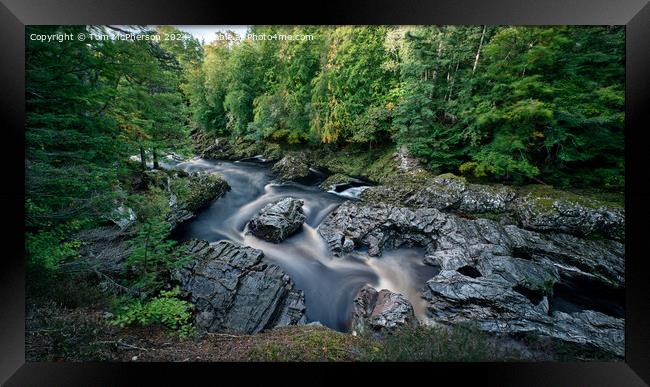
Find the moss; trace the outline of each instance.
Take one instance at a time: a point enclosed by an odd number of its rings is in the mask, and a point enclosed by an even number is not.
[[[270,161],[276,161],[282,159],[284,155],[284,151],[279,144],[271,143],[265,143],[264,146],[264,150],[262,154],[264,158]]]
[[[313,154],[313,164],[317,167],[324,168],[331,172],[349,176],[363,178],[378,183],[382,183],[394,175],[396,172],[392,156],[396,150],[392,147],[368,151],[349,148],[334,152],[317,152]]]
[[[520,196],[530,195],[528,196],[534,200],[534,206],[542,212],[554,211],[553,206],[556,201],[575,203],[586,208],[597,209],[604,206],[612,208],[624,208],[624,198],[617,194],[593,192],[584,191],[579,194],[573,192],[558,190],[551,186],[539,185],[530,185],[521,187],[517,191]]]
[[[438,175],[434,178],[437,180],[443,180],[441,179],[450,180],[456,180],[463,183],[466,183],[467,181],[465,177],[458,176],[453,174],[454,173],[444,173],[439,175]]]
[[[294,327],[278,328],[278,330],[293,330],[293,334],[285,336],[282,340],[265,342],[257,345],[251,349],[249,356],[251,361],[349,361],[354,359],[354,349],[359,340],[348,334],[335,331],[322,327],[302,326],[304,327]]]

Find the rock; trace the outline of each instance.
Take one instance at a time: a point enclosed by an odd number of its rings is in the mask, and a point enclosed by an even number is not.
[[[444,270],[428,282],[422,296],[429,301],[428,312],[435,321],[449,324],[468,323],[476,323],[481,330],[496,333],[529,333],[552,337],[559,340],[580,344],[588,344],[621,357],[624,353],[624,320],[611,317],[595,311],[583,311],[569,314],[557,311],[549,315],[548,298],[544,296],[534,299],[514,286],[512,282],[494,274],[472,278],[456,271]]]
[[[563,276],[578,277],[597,280],[608,286],[621,289],[625,284],[624,272],[625,268],[625,248],[622,243],[612,240],[592,240],[579,238],[574,236],[560,233],[543,234],[521,229],[515,226],[505,226],[504,229],[510,239],[510,249],[514,254],[538,261],[550,263],[556,267]]]
[[[382,203],[374,205],[350,201],[344,203],[328,215],[318,228],[318,232],[322,236],[336,257],[350,252],[356,247],[369,246],[368,254],[372,256],[379,256],[385,247],[398,247],[402,245],[417,245],[427,247],[432,241],[431,234],[434,229],[441,227],[448,217],[434,209],[419,209],[414,211],[407,208],[390,206]]]
[[[121,230],[125,230],[135,223],[137,217],[133,209],[132,209],[123,205],[115,209],[111,215],[110,220],[118,226]]]
[[[133,246],[131,246],[126,242],[135,235],[132,228],[122,230],[118,226],[112,225],[94,228],[81,231],[75,235],[74,239],[80,242],[79,252],[80,258],[78,262],[93,268],[102,273],[122,274],[124,262],[133,250]]]
[[[283,150],[281,148],[278,144],[272,143],[268,143],[265,148],[262,154],[264,158],[268,161],[272,162],[276,162],[283,158],[284,154]]]
[[[241,138],[229,139],[231,138],[205,136],[195,132],[193,136],[195,146],[199,151],[200,157],[209,159],[230,160],[234,161],[253,157],[263,153],[264,147],[262,143],[255,141],[251,141]]]
[[[594,311],[585,311],[569,314],[554,311],[549,317],[549,300],[553,295],[554,285],[566,277],[576,276],[588,278],[614,288],[624,286],[624,245],[613,240],[586,240],[565,234],[542,234],[509,225],[505,226],[489,219],[467,219],[431,208],[412,209],[381,203],[347,202],[328,215],[318,230],[336,256],[366,245],[369,255],[380,255],[384,248],[406,245],[423,246],[427,252],[424,262],[441,267],[441,272],[429,281],[424,292],[430,316],[434,321],[451,324],[468,321],[478,323],[481,329],[491,332],[508,333],[534,333],[581,344],[588,344],[616,354],[621,354],[622,341],[617,341],[621,334],[617,327],[622,326],[622,320]],[[372,305],[373,291],[366,289],[360,294],[355,308],[357,315],[368,314],[368,305]],[[564,329],[572,323],[577,325],[571,330]]]
[[[204,241],[193,240],[186,244],[187,254],[193,258],[173,273],[173,279],[179,282],[181,289],[189,294],[189,298],[196,308],[196,324],[199,330],[211,332],[224,331],[254,333],[280,326],[302,324],[306,322],[303,292],[295,288],[293,281],[278,266],[265,262],[263,251],[225,241],[221,241],[211,245]]]
[[[516,194],[511,188],[500,185],[483,185],[467,183],[464,178],[458,177],[452,174],[444,174],[435,177],[412,181],[404,179],[388,186],[371,187],[362,194],[362,199],[371,202],[383,202],[391,204],[399,204],[411,208],[434,208],[440,210],[450,210],[467,213],[503,213],[507,211],[509,203],[515,198]]]
[[[273,172],[277,173],[279,181],[302,181],[310,176],[311,173],[307,158],[305,154],[301,152],[294,152],[286,155],[272,167]]]
[[[569,233],[577,236],[600,235],[606,238],[622,241],[624,237],[625,217],[623,209],[581,196],[548,188],[526,188],[529,192],[519,197],[512,188],[501,185],[484,185],[467,183],[465,179],[448,173],[431,178],[413,178],[406,177],[388,185],[372,187],[364,191],[361,196],[362,200],[373,203],[381,202],[388,204],[404,206],[412,209],[423,208],[433,208],[445,211],[468,214],[497,214],[504,219],[504,223],[517,223],[520,227],[536,231]]]
[[[325,191],[329,191],[333,189],[336,185],[347,184],[357,181],[358,180],[348,176],[340,173],[336,173],[329,176],[319,185],[321,189]]]
[[[623,208],[616,208],[588,199],[571,194],[553,190],[547,190],[542,192],[530,193],[520,198],[513,203],[513,212],[523,228],[539,231],[545,231],[563,232],[581,236],[585,236],[594,234],[617,240],[624,240],[625,216]]]
[[[278,243],[299,230],[306,218],[302,208],[304,201],[288,197],[276,202],[267,204],[256,216],[252,218],[248,224],[248,231],[253,235],[271,242]]]
[[[190,174],[186,177],[174,177],[170,182],[168,191],[170,196],[169,203],[171,210],[166,219],[175,227],[181,223],[192,218],[197,211],[211,203],[215,199],[222,196],[231,189],[228,184],[219,174],[208,174],[195,172]]]
[[[418,173],[424,171],[424,169],[421,165],[417,158],[412,155],[408,150],[407,145],[401,145],[396,151],[393,157],[394,162],[395,160],[396,168],[399,171],[409,173]]]
[[[418,322],[415,317],[412,305],[403,295],[384,289],[378,292],[372,287],[366,284],[358,293],[354,301],[354,307],[352,321],[352,326],[353,332],[361,334],[368,328],[374,331],[392,330],[399,326],[410,325],[414,325]]]
[[[446,269],[454,270],[463,266],[487,265],[499,256],[515,257],[554,267],[561,275],[582,277],[599,280],[608,286],[624,287],[624,246],[619,242],[608,240],[587,240],[564,234],[543,234],[521,229],[512,225],[505,226],[488,219],[466,219],[431,208],[411,209],[382,203],[346,202],[328,215],[317,230],[335,255],[339,256],[350,252],[355,248],[368,247],[368,255],[379,256],[384,248],[393,248],[401,246],[420,246],[428,250],[425,262],[438,265]]]

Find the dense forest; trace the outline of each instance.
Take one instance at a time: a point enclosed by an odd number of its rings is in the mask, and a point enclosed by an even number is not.
[[[192,156],[192,136],[202,135],[239,141],[273,144],[285,149],[326,149],[336,152],[394,149],[403,145],[433,173],[452,173],[474,179],[511,184],[545,183],[558,187],[621,192],[624,186],[624,28],[593,26],[527,27],[499,26],[253,26],[249,33],[307,35],[312,39],[296,40],[224,39],[206,45],[192,37],[170,40],[74,40],[47,42],[26,39],[26,248],[29,271],[28,287],[35,293],[78,255],[79,242],[70,236],[110,220],[120,203],[128,203],[138,216],[129,273],[119,285],[130,290],[118,301],[130,308],[119,322],[163,320],[166,312],[175,316],[171,325],[187,327],[187,304],[175,297],[174,290],[161,291],[158,273],[174,264],[175,243],[167,239],[171,226],[165,220],[166,198],[154,190],[143,192],[127,188],[134,171],[159,167],[159,160],[172,152]],[[119,34],[122,27],[98,26],[27,26],[26,34],[86,33]],[[140,34],[180,33],[173,27],[128,27]]]

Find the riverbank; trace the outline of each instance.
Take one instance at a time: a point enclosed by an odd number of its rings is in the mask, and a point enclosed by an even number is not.
[[[400,326],[388,333],[373,335],[367,340],[379,340],[382,356],[353,347],[340,352],[353,355],[328,356],[329,349],[302,357],[285,345],[276,346],[273,341],[312,343],[310,328],[272,326],[260,319],[260,333],[244,334],[225,328],[209,328],[190,341],[173,338],[184,351],[167,351],[165,342],[145,341],[136,328],[111,326],[112,335],[134,334],[123,339],[104,340],[112,349],[105,356],[111,359],[134,357],[143,360],[204,360],[185,356],[193,351],[200,353],[205,347],[216,354],[208,359],[247,360],[319,360],[387,360],[424,360],[421,355],[404,355],[403,341],[415,343],[432,335],[427,319],[453,330],[469,322],[476,323],[463,340],[453,334],[449,340],[462,347],[428,355],[430,361],[444,359],[455,351],[466,354],[475,340],[492,343],[485,360],[513,359],[610,358],[622,348],[622,312],[590,301],[589,288],[615,305],[623,302],[613,293],[625,289],[622,277],[624,212],[615,204],[543,187],[515,187],[476,184],[451,174],[434,176],[403,152],[383,150],[384,157],[371,162],[381,174],[332,172],[331,166],[341,155],[320,158],[320,163],[310,164],[313,159],[290,152],[272,164],[263,154],[245,155],[254,162],[220,163],[232,172],[220,169],[216,178],[213,164],[202,161],[177,164],[174,170],[146,172],[147,185],[166,193],[170,208],[179,205],[171,198],[184,191],[181,203],[188,203],[186,198],[201,198],[181,207],[186,211],[173,226],[183,234],[192,226],[206,235],[187,234],[214,242],[223,238],[264,251],[263,261],[277,264],[306,296],[306,313],[310,321],[327,321],[326,314],[313,310],[315,295],[332,289],[343,290],[338,313],[348,315],[348,306],[364,281],[374,282],[378,290],[387,283],[368,277],[351,287],[329,284],[320,290],[306,273],[320,275],[295,262],[318,262],[311,255],[318,245],[339,256],[361,251],[361,261],[384,265],[396,261],[391,249],[410,246],[424,249],[417,260],[437,269],[410,290],[393,283],[391,290],[408,294],[421,324]],[[285,196],[324,195],[316,208],[312,198],[307,203],[306,228],[288,243],[309,248],[291,253],[286,241],[277,245],[261,243],[242,231],[257,209]],[[60,356],[73,359],[83,353],[101,357],[104,350],[85,349],[74,343],[57,345],[33,357],[42,359],[69,345],[73,349]],[[329,201],[326,191],[361,184],[352,201]],[[108,316],[90,331],[97,332],[112,320],[113,309],[109,304],[98,309],[90,303],[86,314]],[[484,289],[487,293],[479,298],[467,294],[457,297],[468,289],[456,287],[453,298],[445,288],[451,282]],[[336,343],[356,336],[324,328],[328,332],[316,336]],[[242,180],[242,168],[258,171],[252,181]],[[212,219],[221,219],[234,226],[235,230],[219,229]],[[327,323],[343,332],[349,328],[345,319]],[[500,325],[512,315],[529,316],[515,324]],[[29,333],[49,331],[52,325],[44,321]],[[91,280],[93,289],[106,289],[107,280]],[[241,307],[263,310],[268,306],[242,303]],[[241,194],[238,185],[256,192],[251,197]],[[63,308],[61,314],[75,315],[79,308]],[[323,261],[338,265],[347,261],[336,257]],[[30,344],[32,349],[50,344],[36,340]],[[487,295],[497,291],[508,296],[503,299]],[[168,331],[159,326],[160,334],[169,342]],[[169,184],[175,180],[207,184]],[[227,336],[229,347],[214,347],[222,344]],[[192,321],[203,312],[194,309]],[[296,160],[307,164],[294,169]],[[277,184],[295,179],[301,183]],[[196,305],[198,299],[182,296]],[[225,214],[218,208],[227,208],[232,212]],[[208,254],[205,259],[223,259]],[[504,355],[503,348],[515,351]],[[596,314],[583,314],[594,308]],[[194,292],[183,285],[183,292]],[[210,337],[221,337],[216,344]],[[307,174],[292,174],[300,169]],[[416,289],[425,284],[422,294]],[[271,178],[279,183],[267,184]],[[574,340],[572,334],[585,339]],[[473,255],[479,249],[486,253]],[[277,299],[270,297],[269,306]]]
[[[406,329],[391,336],[378,338],[360,337],[334,331],[322,326],[307,325],[279,328],[252,335],[221,333],[205,334],[196,338],[182,338],[161,326],[119,328],[108,323],[109,318],[105,312],[86,306],[69,308],[54,302],[30,304],[27,310],[26,327],[26,361],[111,361],[134,362],[295,361],[533,361],[617,360],[610,356],[557,342],[532,337],[522,338],[518,341],[508,337],[489,336],[470,328],[461,327],[451,332],[426,328]]]

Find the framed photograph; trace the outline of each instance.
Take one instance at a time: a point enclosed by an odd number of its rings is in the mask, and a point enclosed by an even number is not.
[[[5,269],[0,283],[2,314],[0,379],[8,385],[124,385],[156,380],[176,384],[200,377],[219,383],[231,378],[286,376],[306,367],[338,381],[340,371],[386,376],[444,374],[472,382],[502,385],[646,385],[650,381],[647,261],[647,124],[650,78],[647,73],[650,8],[645,1],[604,2],[367,2],[318,5],[144,2],[8,1],[0,9],[3,47],[2,74],[6,161],[3,195],[7,209]]]

